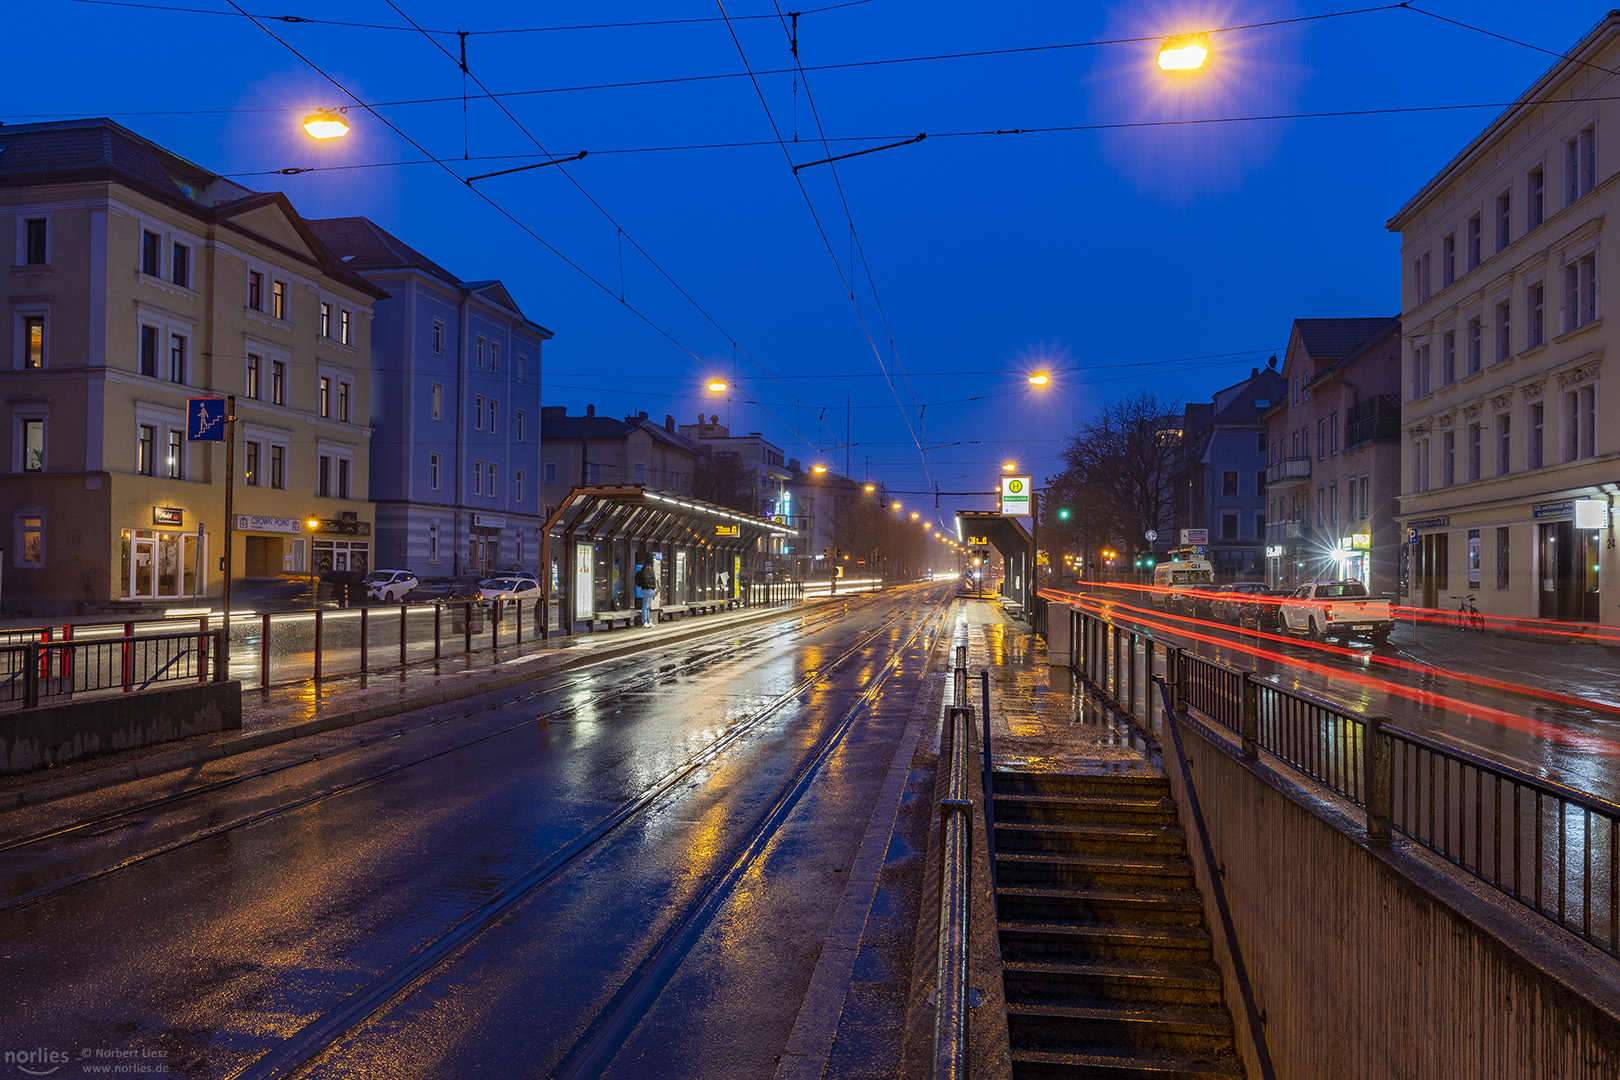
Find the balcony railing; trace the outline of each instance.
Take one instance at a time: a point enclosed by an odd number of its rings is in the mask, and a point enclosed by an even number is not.
[[[1266,525],[1266,540],[1273,541],[1309,540],[1311,534],[1311,525],[1309,521],[1296,520],[1292,521],[1271,522]]]
[[[1274,462],[1267,467],[1267,486],[1297,483],[1309,480],[1311,473],[1311,463],[1309,457],[1296,457]]]
[[[1401,412],[1399,395],[1383,394],[1358,402],[1352,406],[1349,412],[1346,433],[1346,448],[1353,448],[1375,442],[1398,442],[1400,438]]]

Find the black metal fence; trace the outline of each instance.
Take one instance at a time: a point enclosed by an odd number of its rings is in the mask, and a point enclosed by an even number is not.
[[[181,633],[166,633],[31,641],[0,645],[0,705],[27,708],[76,696],[133,692],[161,682],[206,681],[224,676],[212,659],[218,654],[220,631],[199,630]]]
[[[1499,763],[1390,724],[1386,718],[1364,716],[1339,703],[1255,678],[1252,673],[1196,656],[1095,615],[1070,608],[1070,666],[1151,733],[1162,733],[1162,718],[1154,716],[1148,691],[1155,676],[1167,681],[1178,713],[1191,709],[1239,737],[1245,757],[1267,753],[1366,811],[1370,837],[1387,838],[1396,833],[1421,845],[1613,956],[1620,956],[1620,804]]]

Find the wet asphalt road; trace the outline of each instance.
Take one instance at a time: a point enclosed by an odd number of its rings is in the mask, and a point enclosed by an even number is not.
[[[126,805],[257,768],[256,756],[0,816],[0,895],[0,1043],[65,1053],[73,1065],[117,1059],[179,1076],[540,1077],[586,1061],[582,1074],[621,1077],[769,1077],[787,1041],[854,856],[919,691],[940,624],[924,619],[948,587],[934,586],[853,599],[833,617],[824,608],[389,721],[414,731],[314,763],[20,846],[15,841]],[[677,953],[619,1026],[600,1021],[663,943]],[[731,868],[736,875],[700,920],[688,921],[693,905]],[[845,720],[848,725],[789,803],[779,802]],[[321,1020],[371,990],[378,1000],[320,1031]],[[593,1032],[604,1039],[600,1058],[584,1059],[577,1051]],[[624,820],[592,844],[590,832],[618,814]],[[469,930],[458,949],[442,944],[458,924]],[[754,836],[774,805],[780,811],[768,836]],[[429,958],[416,978],[400,974],[414,958]],[[548,863],[556,871],[525,890]],[[738,862],[750,837],[758,850]]]

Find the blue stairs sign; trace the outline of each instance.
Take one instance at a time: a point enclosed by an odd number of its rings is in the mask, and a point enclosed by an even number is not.
[[[226,401],[224,397],[188,398],[187,421],[187,441],[225,441]]]

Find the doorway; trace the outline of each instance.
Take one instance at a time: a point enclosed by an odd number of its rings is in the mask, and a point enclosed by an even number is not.
[[[1567,621],[1597,622],[1599,615],[1599,558],[1598,533],[1594,530],[1576,530],[1573,521],[1543,522],[1538,527],[1539,611],[1540,617]]]

